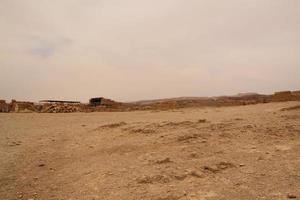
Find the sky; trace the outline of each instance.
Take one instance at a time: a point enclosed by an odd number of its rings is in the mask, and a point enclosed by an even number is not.
[[[256,92],[270,94],[275,91],[300,89],[300,0],[125,0],[0,0],[0,99],[38,101],[44,99],[75,100],[86,102],[92,97],[102,96],[120,101],[133,101],[137,100],[189,96],[212,96],[236,94],[242,92]]]

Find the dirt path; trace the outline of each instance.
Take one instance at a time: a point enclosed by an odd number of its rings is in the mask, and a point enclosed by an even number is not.
[[[113,113],[33,114],[0,114],[0,199],[58,199],[141,200],[178,200],[209,199],[213,200],[226,199],[286,199],[293,198],[300,199],[300,115],[299,102],[285,102],[235,107],[182,109],[178,110],[157,112],[152,111]]]

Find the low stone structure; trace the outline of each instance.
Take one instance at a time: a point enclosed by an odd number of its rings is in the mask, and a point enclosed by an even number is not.
[[[118,103],[110,99],[107,99],[103,97],[94,97],[96,98],[91,98],[89,101],[89,105],[92,106],[98,106],[113,107],[117,105]]]
[[[39,112],[46,113],[66,113],[77,112],[81,111],[80,107],[76,105],[70,105],[61,103],[59,104],[45,104],[43,105],[41,111]]]

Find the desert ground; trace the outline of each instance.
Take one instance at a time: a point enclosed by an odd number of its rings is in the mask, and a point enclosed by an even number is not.
[[[244,200],[264,199],[269,200],[300,199],[300,102],[281,102],[242,106],[189,108],[161,111],[108,112],[80,113],[0,113],[0,199],[7,200],[19,199],[32,200],[62,200],[66,199],[75,200],[213,200]]]

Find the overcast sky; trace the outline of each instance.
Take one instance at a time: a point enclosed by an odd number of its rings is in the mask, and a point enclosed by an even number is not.
[[[101,96],[123,101],[184,96],[209,96],[247,92],[271,93],[275,91],[300,89],[300,0],[294,0],[0,0],[0,99],[34,100],[54,99],[87,101],[90,97]]]

